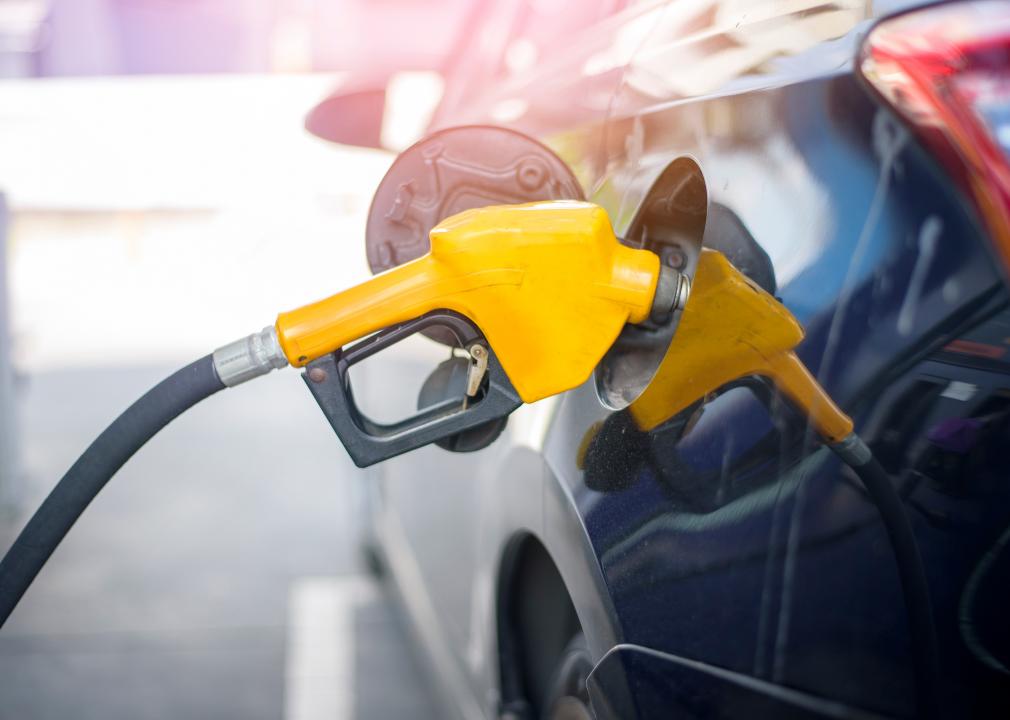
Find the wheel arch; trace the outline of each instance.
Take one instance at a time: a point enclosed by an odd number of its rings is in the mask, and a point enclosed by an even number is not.
[[[582,630],[582,623],[575,608],[575,603],[558,567],[544,543],[533,532],[525,531],[514,535],[505,545],[498,571],[496,606],[496,626],[502,712],[521,718],[540,716],[542,700],[553,668],[560,659],[569,640]]]

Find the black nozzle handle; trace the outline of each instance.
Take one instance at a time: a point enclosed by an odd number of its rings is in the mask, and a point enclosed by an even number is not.
[[[308,364],[303,375],[304,381],[353,461],[359,467],[366,467],[507,416],[523,403],[492,349],[488,346],[478,328],[464,316],[448,310],[437,310],[411,321],[387,329],[352,346],[322,357]],[[353,365],[423,330],[435,327],[448,329],[463,348],[478,342],[484,344],[488,351],[486,375],[479,394],[465,405],[455,398],[445,400],[403,421],[392,424],[382,424],[369,419],[355,404],[348,374]]]

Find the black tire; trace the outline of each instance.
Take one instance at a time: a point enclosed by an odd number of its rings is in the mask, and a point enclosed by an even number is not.
[[[595,716],[591,709],[587,685],[587,679],[594,665],[584,634],[580,631],[570,640],[556,665],[543,704],[545,720],[592,720]]]

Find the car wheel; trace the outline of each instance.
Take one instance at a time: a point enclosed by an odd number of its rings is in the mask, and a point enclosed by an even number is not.
[[[590,706],[587,684],[588,677],[593,668],[594,664],[583,633],[579,632],[569,642],[557,664],[543,706],[546,710],[545,716],[546,720],[591,720],[595,717]]]

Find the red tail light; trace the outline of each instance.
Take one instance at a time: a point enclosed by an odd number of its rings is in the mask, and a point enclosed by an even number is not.
[[[975,203],[992,237],[994,246],[1006,269],[1010,272],[1010,3],[1005,0],[984,0],[927,7],[881,22],[866,37],[859,65],[864,78],[915,128],[922,141],[933,150]]]

